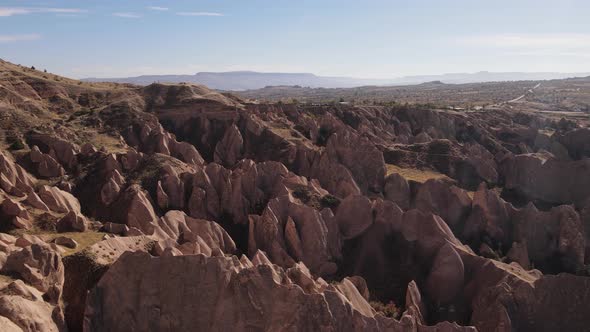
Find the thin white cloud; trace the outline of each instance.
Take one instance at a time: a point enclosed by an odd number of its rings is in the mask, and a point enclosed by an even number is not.
[[[5,17],[19,15],[24,15],[36,13],[46,13],[69,14],[76,14],[89,12],[85,9],[73,8],[56,8],[34,7],[0,7],[0,17]]]
[[[471,36],[460,38],[457,40],[463,44],[477,46],[497,47],[508,48],[558,48],[584,48],[590,46],[590,34],[581,34],[560,33],[556,34],[499,34]]]
[[[28,41],[40,39],[42,37],[38,34],[16,34],[14,35],[0,35],[0,43],[6,43],[22,41]]]
[[[142,17],[142,16],[136,13],[128,12],[114,12],[116,13],[112,13],[112,16],[124,18],[138,18]]]
[[[224,16],[224,14],[215,12],[178,12],[175,14],[182,16],[214,16],[218,17],[220,16]]]
[[[147,7],[149,10],[160,11],[167,11],[170,9],[166,7],[154,6],[149,6]]]

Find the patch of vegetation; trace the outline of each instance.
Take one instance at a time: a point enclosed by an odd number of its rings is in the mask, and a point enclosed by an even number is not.
[[[319,128],[318,136],[317,140],[317,144],[321,146],[325,146],[327,142],[329,137],[331,134],[328,128],[322,126],[322,127]]]
[[[300,200],[304,203],[306,203],[310,201],[312,195],[311,194],[308,188],[304,186],[299,186],[292,191],[292,195],[296,198]]]
[[[377,312],[382,314],[386,317],[397,319],[401,316],[401,312],[400,308],[397,307],[393,301],[388,302],[390,303],[385,304],[381,302],[377,301],[371,301],[370,304],[374,310],[378,311]]]
[[[328,207],[329,208],[334,208],[338,207],[340,203],[340,199],[330,194],[328,194],[321,197],[320,201],[322,208]]]
[[[86,108],[84,108],[74,113],[73,115],[77,116],[81,116],[88,115],[93,113],[93,110]]]
[[[37,226],[40,230],[45,231],[56,232],[56,228],[57,218],[49,213],[42,213],[37,219]]]
[[[18,150],[22,150],[26,148],[25,144],[24,143],[21,139],[16,139],[10,144],[9,149],[10,150],[14,151]]]

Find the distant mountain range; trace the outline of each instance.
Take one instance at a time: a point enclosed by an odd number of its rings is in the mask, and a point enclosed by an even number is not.
[[[148,85],[155,82],[166,83],[178,83],[182,82],[202,84],[212,89],[240,91],[263,88],[267,86],[297,86],[316,88],[347,88],[374,85],[380,86],[418,84],[435,81],[451,84],[472,83],[500,81],[543,80],[590,76],[590,73],[527,72],[489,72],[485,71],[474,73],[452,73],[437,75],[410,76],[388,79],[365,79],[349,77],[333,77],[319,76],[309,73],[266,73],[247,71],[234,71],[232,72],[202,72],[192,75],[147,75],[123,78],[87,78],[82,81],[128,83],[142,85]]]

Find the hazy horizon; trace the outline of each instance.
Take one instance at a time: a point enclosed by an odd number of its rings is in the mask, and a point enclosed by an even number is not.
[[[262,1],[237,2],[228,0],[212,1],[117,1],[113,0],[80,2],[71,0],[44,1],[7,0],[0,5],[0,56],[7,61],[40,68],[74,78],[97,77],[124,77],[144,75],[190,75],[200,72],[250,71],[270,73],[312,73],[319,76],[389,79],[407,76],[487,72],[536,72],[582,73],[590,71],[590,28],[585,22],[590,3],[581,0],[561,1],[497,1],[493,3],[453,0],[442,3],[434,0],[406,1],[371,0],[360,3],[351,0],[339,1]]]

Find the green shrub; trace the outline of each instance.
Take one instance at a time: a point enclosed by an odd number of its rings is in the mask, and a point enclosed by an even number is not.
[[[333,208],[338,207],[340,203],[340,199],[330,194],[328,194],[321,197],[320,202],[323,208],[324,207]]]
[[[373,308],[373,309],[387,317],[393,318],[398,320],[401,314],[401,310],[391,301],[389,303],[385,304],[381,302],[377,301],[371,301],[370,304]]]
[[[19,139],[16,139],[9,147],[10,150],[21,150],[25,148],[25,145],[23,141]]]
[[[292,193],[294,197],[300,200],[304,203],[306,203],[310,200],[311,196],[311,195],[308,188],[303,186],[302,186],[295,188]]]

